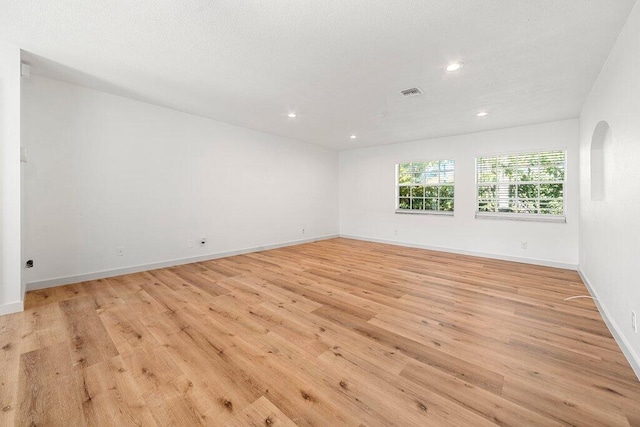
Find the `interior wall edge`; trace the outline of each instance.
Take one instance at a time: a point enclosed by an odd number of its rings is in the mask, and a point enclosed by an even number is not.
[[[132,266],[89,273],[30,282],[26,284],[27,291],[42,289],[82,282],[112,277],[181,265],[205,261],[274,249],[336,238],[339,235],[326,235],[305,239],[283,242],[256,247],[242,249],[222,252],[159,262]]]
[[[614,319],[609,313],[608,309],[606,307],[601,301],[595,287],[592,284],[584,272],[580,265],[579,265],[577,270],[588,291],[594,299],[596,306],[609,330],[628,361],[639,380],[640,380],[640,356],[637,355],[621,331]]]
[[[558,268],[576,271],[578,268],[578,264],[562,263],[553,261],[530,258],[517,257],[478,251],[472,251],[446,247],[433,246],[407,242],[381,239],[374,238],[363,236],[344,234],[340,234],[340,237],[377,243],[389,244],[399,246],[430,250],[442,252],[488,258],[506,261],[517,262],[535,265]]]
[[[0,305],[0,315],[4,315],[16,313],[24,311],[24,301],[14,301],[16,302],[9,303],[2,305]]]

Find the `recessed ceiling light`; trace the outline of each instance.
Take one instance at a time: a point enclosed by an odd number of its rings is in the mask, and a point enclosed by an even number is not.
[[[296,118],[297,116],[297,114],[293,112],[292,112],[288,114],[288,117],[291,118]]]
[[[479,117],[484,117],[488,115],[489,113],[485,111],[481,111],[476,114],[478,118]]]
[[[352,134],[350,137],[350,139],[355,139],[358,137],[356,135]]]
[[[461,62],[455,62],[450,64],[446,67],[447,72],[448,71],[451,72],[460,70],[462,68],[464,64]]]

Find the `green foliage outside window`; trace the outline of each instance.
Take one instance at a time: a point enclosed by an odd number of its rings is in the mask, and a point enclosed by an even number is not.
[[[398,181],[398,210],[415,211],[431,211],[454,212],[454,160],[448,160],[437,161],[402,163],[397,165]]]

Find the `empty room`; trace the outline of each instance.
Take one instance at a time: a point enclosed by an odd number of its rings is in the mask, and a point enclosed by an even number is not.
[[[640,4],[633,0],[458,0],[84,1],[0,0],[0,426],[566,426],[640,426]]]

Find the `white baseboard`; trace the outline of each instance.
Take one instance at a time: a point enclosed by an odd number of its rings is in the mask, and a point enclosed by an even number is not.
[[[598,309],[612,335],[628,361],[639,380],[640,380],[640,358],[634,351],[620,330],[615,321],[610,315],[605,305],[601,301],[597,292],[589,280],[584,273],[581,268],[578,268],[578,272],[587,289],[593,298]]]
[[[15,301],[17,302],[7,303],[9,304],[0,305],[0,315],[10,314],[20,312],[24,310],[24,306],[23,301]]]
[[[575,264],[563,263],[545,260],[508,256],[497,254],[474,251],[463,250],[451,248],[433,246],[411,243],[358,236],[341,234],[340,237],[364,241],[388,244],[406,247],[416,248],[444,252],[481,257],[530,264],[572,270],[576,271],[579,265]]]
[[[274,244],[231,251],[210,254],[193,257],[171,260],[148,264],[139,265],[116,269],[56,278],[27,283],[27,291],[35,290],[75,283],[146,271],[180,265],[204,261],[244,254],[313,242],[330,239],[338,237],[338,235],[323,236]]]

